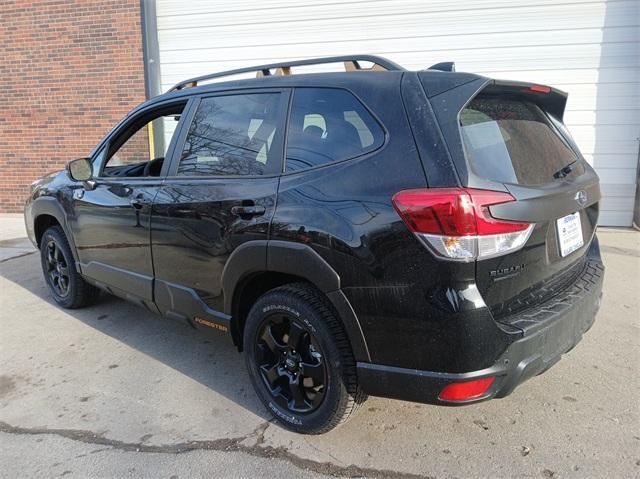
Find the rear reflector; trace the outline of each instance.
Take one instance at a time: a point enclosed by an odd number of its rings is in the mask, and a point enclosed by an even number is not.
[[[488,206],[515,201],[509,193],[467,188],[435,188],[426,189],[405,190],[396,194],[392,199],[395,209],[411,231],[437,255],[445,258],[462,261],[469,261],[499,256],[519,249],[526,243],[533,228],[533,224],[493,219]]]
[[[495,377],[493,376],[471,381],[449,384],[441,391],[438,397],[439,399],[444,401],[461,402],[481,397],[485,394],[495,381]]]

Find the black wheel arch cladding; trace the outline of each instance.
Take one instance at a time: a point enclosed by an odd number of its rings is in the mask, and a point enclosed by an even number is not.
[[[283,273],[305,280],[323,294],[344,326],[357,361],[370,361],[369,351],[360,325],[353,309],[340,288],[340,278],[337,272],[315,251],[309,245],[287,241],[265,240],[256,240],[244,243],[235,249],[227,261],[222,276],[222,282],[225,305],[225,313],[232,316],[232,330],[235,336],[234,340],[240,347],[242,335],[240,319],[233,314],[237,311],[237,303],[240,299],[237,294],[237,289],[248,276],[258,273]]]

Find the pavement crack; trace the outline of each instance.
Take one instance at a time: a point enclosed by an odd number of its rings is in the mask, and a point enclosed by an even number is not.
[[[344,464],[341,460],[337,458],[333,455],[327,451],[324,450],[305,439],[305,443],[310,447],[322,454],[326,455],[330,457],[334,460],[339,463],[343,463]]]
[[[279,459],[287,462],[300,469],[307,470],[321,474],[342,477],[361,477],[403,479],[433,479],[432,477],[384,469],[365,468],[354,465],[342,466],[327,462],[321,462],[303,458],[292,454],[283,447],[263,446],[265,432],[271,423],[267,421],[261,424],[249,434],[234,438],[224,438],[212,440],[201,440],[162,445],[153,445],[138,443],[133,443],[107,438],[102,434],[84,430],[70,429],[62,429],[42,427],[29,428],[14,426],[0,421],[0,432],[8,434],[23,435],[52,435],[87,444],[105,446],[125,452],[180,454],[198,450],[209,450],[223,452],[240,452],[256,457],[271,459]],[[242,443],[252,437],[256,437],[256,443],[250,446]]]
[[[17,254],[0,260],[0,263],[4,263],[9,261],[12,260],[24,257],[25,256],[33,254],[37,252],[37,250],[35,251],[31,251]]]
[[[261,424],[253,431],[252,435],[257,437],[256,438],[256,442],[254,445],[254,447],[262,446],[263,445],[265,441],[265,436],[264,438],[267,428],[270,426],[271,422],[269,421],[265,421],[265,422]]]

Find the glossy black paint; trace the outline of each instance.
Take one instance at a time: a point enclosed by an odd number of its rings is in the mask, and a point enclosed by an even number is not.
[[[98,179],[95,189],[76,188],[72,194],[71,213],[69,224],[71,233],[74,237],[81,270],[83,274],[97,281],[112,285],[148,301],[153,301],[153,268],[151,255],[150,232],[151,207],[161,184],[161,179],[137,179],[130,178],[121,180]]]
[[[532,292],[539,301],[546,295],[554,294],[555,288],[549,288],[549,283],[556,282],[582,261],[595,236],[600,196],[597,174],[589,167],[585,174],[577,178],[557,182],[543,188],[508,185],[510,192],[519,201],[490,207],[494,217],[532,222],[535,226],[525,248],[514,253],[478,262],[476,279],[479,290],[496,318],[514,313],[531,305],[531,299],[525,300]],[[580,249],[566,257],[560,256],[555,219],[579,211],[584,244]],[[505,279],[492,277],[491,272],[503,268],[508,268],[516,265],[525,266]],[[583,207],[576,202],[575,196],[578,191],[587,191],[588,201]]]
[[[153,207],[151,239],[156,279],[182,285],[197,292],[210,307],[220,311],[224,311],[224,299],[222,285],[222,275],[227,259],[236,248],[245,242],[255,240],[267,240],[270,221],[275,211],[278,177],[268,178],[168,179],[159,192]],[[256,216],[246,216],[234,213],[232,208],[247,205],[264,207],[264,213]],[[163,312],[167,309],[166,298],[157,298],[158,305]]]
[[[187,88],[151,99],[133,111],[102,140],[91,155],[97,177],[104,148],[148,112],[177,102],[186,105],[158,178],[96,178],[95,188],[72,180],[65,171],[46,177],[34,184],[25,209],[27,231],[35,244],[43,226],[55,220],[65,230],[81,273],[92,282],[168,316],[206,329],[207,320],[229,329],[238,347],[252,288],[276,286],[287,280],[307,280],[323,292],[343,322],[364,380],[371,394],[390,395],[374,378],[388,378],[395,391],[402,391],[394,377],[406,370],[420,370],[419,377],[440,378],[429,385],[418,380],[403,398],[433,402],[415,388],[439,389],[443,378],[463,378],[498,366],[512,346],[526,337],[524,329],[498,317],[520,294],[561,273],[586,254],[594,238],[599,192],[594,170],[576,180],[559,182],[545,190],[485,181],[467,165],[458,129],[457,113],[470,98],[492,81],[472,74],[392,71],[383,73],[321,74],[262,78]],[[207,95],[278,90],[286,100],[297,87],[343,88],[357,97],[385,129],[385,142],[378,150],[356,158],[291,173],[254,177],[174,177],[185,136],[199,99]],[[492,207],[490,213],[499,218],[540,222],[523,252],[474,264],[437,260],[411,233],[394,210],[390,198],[400,190],[414,188],[468,186],[510,191],[520,202]],[[589,193],[589,204],[581,213],[586,243],[581,250],[567,259],[544,262],[555,242],[552,215],[573,208],[567,198],[581,187]],[[527,263],[517,277],[498,285],[489,272]],[[274,142],[283,159],[284,172],[285,137]],[[287,121],[285,108],[281,120],[283,130]]]
[[[360,383],[369,394],[432,404],[457,406],[474,403],[493,398],[501,398],[511,394],[518,385],[550,368],[578,343],[593,324],[600,305],[604,272],[597,241],[593,241],[584,259],[586,263],[571,287],[541,308],[521,317],[526,334],[510,344],[503,354],[490,367],[458,373],[426,371],[368,363],[358,363],[358,374]],[[497,377],[494,383],[481,397],[461,402],[449,402],[439,399],[439,394],[447,384],[479,379],[491,376]],[[525,316],[536,316],[534,321]]]

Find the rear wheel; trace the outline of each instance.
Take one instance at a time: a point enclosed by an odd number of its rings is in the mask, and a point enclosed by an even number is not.
[[[300,433],[317,434],[328,431],[345,421],[366,398],[357,385],[355,363],[349,342],[340,322],[319,292],[305,284],[292,284],[275,289],[261,296],[249,312],[244,333],[244,346],[249,373],[259,397],[265,405],[285,427]]]
[[[41,262],[44,276],[50,292],[57,303],[64,308],[73,309],[89,305],[95,301],[99,295],[99,290],[85,281],[78,272],[66,237],[60,226],[52,226],[45,231],[40,244]]]

